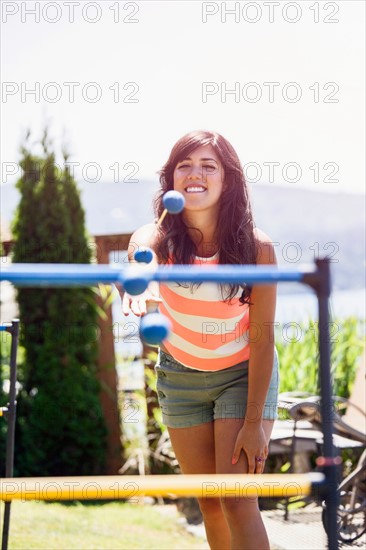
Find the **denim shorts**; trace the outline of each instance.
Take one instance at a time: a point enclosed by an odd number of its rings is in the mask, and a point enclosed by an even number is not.
[[[243,418],[247,415],[252,421],[262,413],[252,403],[247,412],[248,380],[248,369],[249,361],[245,361],[223,370],[215,371],[201,371],[187,367],[178,362],[170,355],[160,350],[155,370],[157,374],[157,391],[159,403],[162,411],[163,423],[167,426],[173,428],[191,427],[218,419],[235,418]],[[263,419],[273,420],[277,419],[277,408],[279,381],[279,368],[277,351],[275,350],[273,370],[262,416]]]

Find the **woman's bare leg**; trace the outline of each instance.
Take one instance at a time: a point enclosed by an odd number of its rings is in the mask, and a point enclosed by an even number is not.
[[[231,535],[231,544],[229,548],[237,550],[270,550],[269,542],[259,509],[257,498],[236,498],[228,497],[222,499],[222,505],[229,527]],[[243,419],[223,419],[214,421],[214,425],[216,448],[216,469],[217,473],[247,473],[248,469],[247,459],[244,452],[241,453],[239,461],[234,465],[231,464],[232,453],[235,443],[237,435],[243,424]],[[273,421],[269,421],[263,420],[263,428],[268,441],[269,441],[273,426]]]
[[[189,428],[168,428],[171,441],[177,459],[184,474],[212,474],[216,473],[215,462],[214,422],[209,422]],[[211,550],[228,550],[230,547],[230,532],[222,508],[220,498],[197,498],[203,515],[208,543],[209,543]]]

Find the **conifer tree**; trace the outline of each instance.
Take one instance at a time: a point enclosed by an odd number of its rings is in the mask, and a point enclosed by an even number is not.
[[[18,288],[19,315],[21,324],[20,344],[25,347],[25,358],[20,370],[22,388],[18,401],[18,418],[16,438],[16,471],[18,475],[88,475],[102,472],[106,449],[106,429],[99,398],[99,384],[97,380],[97,317],[93,291],[89,288],[44,288]],[[17,183],[21,198],[13,227],[14,242],[13,262],[46,263],[90,263],[91,255],[84,227],[84,214],[76,184],[67,167],[57,167],[46,130],[41,142],[42,152],[39,157],[32,155],[28,143],[23,147],[21,165],[24,173]]]

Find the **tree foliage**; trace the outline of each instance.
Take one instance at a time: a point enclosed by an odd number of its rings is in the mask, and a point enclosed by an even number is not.
[[[106,429],[99,398],[100,387],[97,378],[97,319],[93,291],[89,288],[49,288],[45,287],[32,288],[19,287],[17,293],[21,326],[20,343],[25,349],[24,361],[19,370],[22,388],[18,397],[18,412],[15,466],[17,475],[88,475],[102,472],[106,448]],[[17,183],[21,198],[13,225],[14,240],[13,261],[23,263],[90,263],[91,255],[84,224],[84,214],[76,184],[66,164],[62,169],[55,164],[55,157],[46,130],[41,143],[41,153],[38,157],[30,152],[29,135],[21,151],[22,176]]]

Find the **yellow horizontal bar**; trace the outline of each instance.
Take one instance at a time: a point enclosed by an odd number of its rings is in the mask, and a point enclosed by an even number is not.
[[[212,497],[285,497],[305,495],[310,495],[312,484],[322,482],[325,477],[321,474],[262,474],[258,475],[238,474],[213,475],[161,475],[139,476],[101,476],[21,478],[0,478],[0,500],[6,501],[19,500],[108,500],[129,499],[140,496],[157,496],[170,497],[174,496],[207,498]]]

